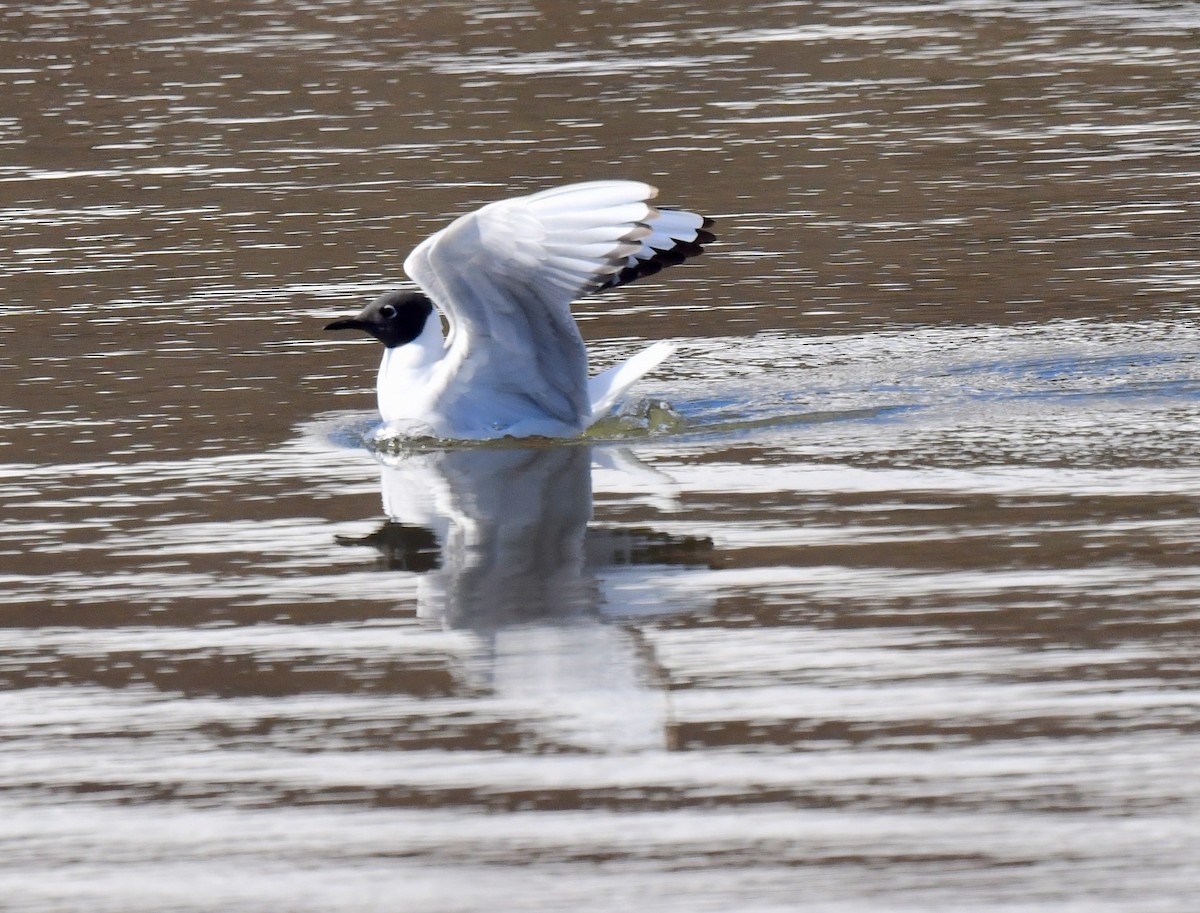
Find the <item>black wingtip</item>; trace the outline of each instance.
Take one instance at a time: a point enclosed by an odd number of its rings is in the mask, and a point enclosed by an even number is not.
[[[715,224],[715,219],[703,217],[701,228],[697,230],[695,239],[690,241],[677,240],[673,246],[664,250],[656,250],[654,256],[634,263],[607,277],[594,291],[600,291],[620,287],[642,278],[656,274],[669,266],[675,266],[704,253],[704,246],[717,240],[717,236],[708,229]]]

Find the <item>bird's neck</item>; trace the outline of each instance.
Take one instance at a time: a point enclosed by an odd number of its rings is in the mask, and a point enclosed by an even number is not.
[[[409,343],[385,349],[378,373],[377,390],[380,409],[385,421],[392,421],[419,408],[435,368],[445,355],[445,349],[440,318],[436,310],[430,313],[420,334]]]

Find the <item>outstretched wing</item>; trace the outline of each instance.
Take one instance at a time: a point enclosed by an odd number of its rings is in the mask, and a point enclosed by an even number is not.
[[[599,288],[640,252],[658,212],[647,203],[658,191],[648,184],[630,181],[599,181],[571,185],[488,205],[457,220],[419,245],[407,258],[403,268],[443,312],[449,323],[446,357],[441,365],[444,381],[443,398],[480,389],[524,401],[544,414],[569,423],[583,423],[589,415],[586,350],[568,305],[582,293]]]

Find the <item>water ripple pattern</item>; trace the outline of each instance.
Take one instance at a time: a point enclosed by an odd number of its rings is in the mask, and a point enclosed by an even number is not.
[[[1200,544],[1200,247],[1196,206],[1200,65],[1196,3],[968,0],[912,4],[529,2],[305,0],[289,4],[48,0],[0,8],[0,835],[0,906],[21,913],[533,911],[1124,911],[1192,913],[1199,892]],[[583,442],[372,450],[375,349],[326,338],[319,327],[400,282],[403,256],[450,217],[502,196],[603,176],[651,180],[668,200],[716,216],[720,242],[695,262],[577,305],[596,370],[658,338],[681,344],[620,417]]]

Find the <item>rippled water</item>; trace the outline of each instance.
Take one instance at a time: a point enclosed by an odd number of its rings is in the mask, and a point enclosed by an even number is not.
[[[0,907],[19,911],[380,910],[1193,910],[1200,882],[1199,450],[1198,3],[656,4],[231,2],[88,5],[65,1],[0,9],[0,383],[0,847]],[[598,366],[658,337],[680,340],[682,353],[639,388],[642,398],[586,442],[372,452],[374,347],[325,337],[321,324],[398,281],[403,254],[449,216],[507,193],[609,175],[652,179],[666,200],[715,215],[721,240],[703,259],[577,307]]]

